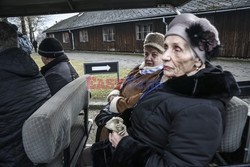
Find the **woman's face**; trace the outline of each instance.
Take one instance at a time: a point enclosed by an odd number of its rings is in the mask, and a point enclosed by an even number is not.
[[[165,51],[162,58],[163,62],[164,70],[164,75],[169,78],[182,76],[182,75],[186,74],[187,75],[191,75],[197,72],[196,69],[201,66],[201,62],[198,57],[196,59],[191,49],[188,44],[185,40],[178,36],[173,35],[171,36],[167,36],[164,42]]]
[[[162,59],[163,53],[162,53],[158,50],[152,47],[148,46],[144,47],[144,58],[145,66],[152,67],[158,66],[163,64]]]

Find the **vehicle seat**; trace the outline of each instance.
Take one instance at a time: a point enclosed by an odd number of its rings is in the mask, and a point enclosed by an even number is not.
[[[35,164],[39,164],[39,166],[44,166],[48,167],[51,166],[55,167],[70,166],[74,167],[79,156],[86,143],[92,124],[88,119],[89,93],[87,86],[87,76],[85,75],[71,82],[62,88],[26,120],[22,128],[23,142],[25,151],[30,160]],[[82,115],[81,113],[83,109],[84,113]]]
[[[241,138],[245,124],[247,119],[248,111],[248,105],[244,101],[237,97],[233,97],[227,105],[226,107],[225,126],[224,134],[221,142],[220,151],[223,152],[233,152],[237,150],[240,146],[241,142]]]
[[[242,136],[244,128],[246,124],[246,122],[248,115],[248,106],[244,101],[237,97],[233,97],[226,106],[225,125],[224,133],[222,139],[220,147],[218,151],[215,156],[216,162],[216,164],[223,165],[229,165],[227,161],[222,155],[235,152],[236,150],[240,148],[242,140]]]

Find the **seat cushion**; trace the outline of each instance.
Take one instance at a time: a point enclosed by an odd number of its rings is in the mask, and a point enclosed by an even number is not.
[[[242,100],[248,104],[248,116],[250,116],[250,98],[249,97],[247,98],[243,98]]]
[[[33,163],[49,163],[59,155],[70,143],[71,128],[75,121],[76,121],[79,114],[88,101],[88,92],[87,88],[86,77],[84,76],[75,80],[68,84],[59,91],[50,99],[26,120],[23,126],[22,132],[25,151],[29,158]]]
[[[233,97],[227,105],[226,108],[225,125],[225,129],[220,148],[221,153],[222,152],[233,152],[237,150],[240,146],[241,142],[241,138],[245,124],[247,119],[248,109],[248,105],[242,100],[237,97]]]

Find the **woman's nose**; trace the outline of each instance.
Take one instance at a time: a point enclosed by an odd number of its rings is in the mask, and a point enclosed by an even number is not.
[[[171,55],[169,50],[166,50],[163,55],[162,58],[163,61],[170,61],[171,59]]]
[[[150,53],[147,57],[146,55],[146,60],[151,60],[152,56]]]

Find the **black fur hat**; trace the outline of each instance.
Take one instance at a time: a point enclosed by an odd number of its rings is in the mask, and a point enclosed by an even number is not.
[[[52,58],[56,58],[62,55],[64,55],[64,51],[62,46],[60,42],[57,39],[53,38],[45,38],[41,43],[39,46],[38,53],[42,56]]]

